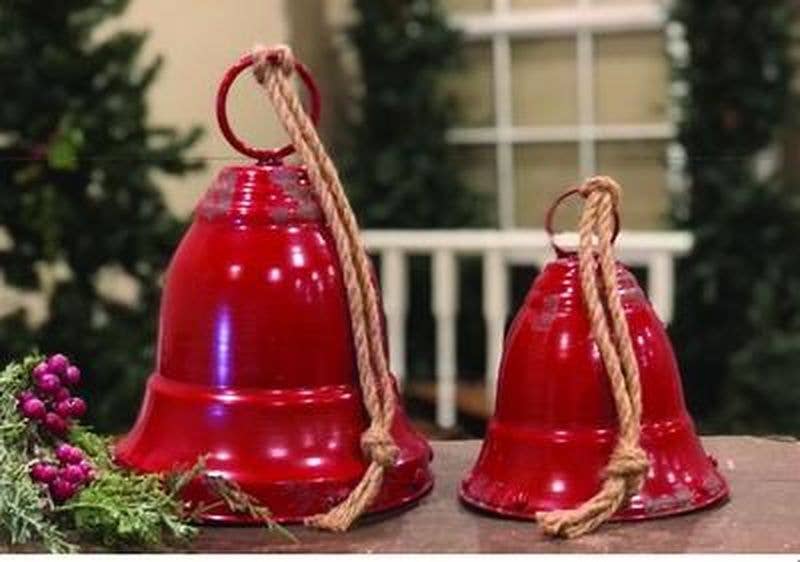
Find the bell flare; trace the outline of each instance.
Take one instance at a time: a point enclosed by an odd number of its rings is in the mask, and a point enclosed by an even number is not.
[[[606,430],[577,432],[523,428],[491,423],[478,462],[460,486],[460,496],[466,503],[479,509],[514,518],[534,519],[537,512],[574,508],[593,496],[601,488],[603,471],[615,445],[616,432]],[[715,504],[729,495],[727,484],[717,470],[715,460],[706,454],[695,435],[691,420],[687,417],[666,426],[642,427],[641,445],[647,454],[650,467],[642,491],[628,500],[626,504],[612,519],[617,520],[646,519],[688,512]]]
[[[576,256],[568,255],[548,264],[535,281],[508,333],[498,379],[496,410],[489,423],[478,461],[461,484],[460,495],[464,503],[502,516],[533,519],[537,512],[575,508],[590,498],[601,488],[604,471],[617,439],[617,418],[609,382],[585,312]],[[717,470],[715,461],[704,452],[685,404],[677,364],[666,332],[633,275],[622,265],[617,264],[617,284],[639,369],[642,392],[641,446],[645,450],[650,466],[640,493],[628,499],[613,519],[621,520],[653,518],[690,511],[715,504],[729,496],[728,485]]]
[[[143,406],[134,429],[116,444],[115,453],[119,464],[144,472],[161,473],[190,467],[202,456],[209,474],[222,476],[235,482],[272,512],[275,520],[284,523],[302,522],[306,517],[327,511],[346,497],[359,481],[369,464],[360,447],[361,433],[367,426],[359,392],[353,386],[333,385],[313,389],[245,390],[233,391],[199,387],[171,380],[158,373],[149,378]],[[411,425],[402,408],[397,408],[391,433],[400,451],[397,461],[386,473],[381,491],[369,511],[373,513],[393,509],[415,501],[431,489],[433,481],[428,465],[433,456],[430,447]],[[203,513],[204,521],[226,523],[254,523],[248,515],[232,513],[223,506]],[[181,496],[196,505],[216,503],[216,499],[201,482],[193,482]]]

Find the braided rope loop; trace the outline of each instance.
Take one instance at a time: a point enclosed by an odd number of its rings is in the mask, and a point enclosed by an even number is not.
[[[614,515],[626,500],[640,491],[649,466],[646,454],[639,444],[641,416],[641,390],[638,364],[635,356],[627,322],[617,288],[616,269],[613,248],[616,212],[621,196],[621,188],[612,178],[597,176],[587,180],[578,190],[586,200],[579,227],[579,271],[583,298],[590,322],[592,335],[599,349],[610,385],[619,424],[617,440],[604,473],[601,489],[591,498],[575,509],[536,513],[536,519],[545,534],[556,537],[573,538],[591,532]]]

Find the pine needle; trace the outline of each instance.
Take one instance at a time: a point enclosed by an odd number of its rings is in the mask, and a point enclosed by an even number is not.
[[[189,539],[196,535],[198,529],[184,521],[181,502],[166,491],[160,478],[155,475],[141,475],[121,470],[101,471],[94,483],[79,492],[78,496],[56,509],[70,516],[72,525],[84,537],[110,547],[125,546],[153,547],[162,545],[174,540],[181,541]]]
[[[268,532],[279,534],[291,542],[298,543],[298,539],[289,530],[275,522],[269,509],[258,504],[257,500],[245,492],[234,482],[219,476],[204,474],[204,480],[206,484],[214,493],[220,497],[230,511],[246,515],[265,524]]]

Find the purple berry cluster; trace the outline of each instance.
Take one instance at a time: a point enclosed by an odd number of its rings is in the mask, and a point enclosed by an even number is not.
[[[82,418],[86,411],[86,404],[81,398],[72,396],[70,390],[78,385],[81,379],[81,371],[75,366],[70,364],[67,358],[61,354],[55,354],[40,363],[33,369],[32,374],[35,389],[22,392],[17,399],[21,414],[28,419],[39,423],[52,434],[58,437],[64,436],[69,428],[70,420]]]
[[[83,452],[78,448],[65,443],[56,446],[55,455],[58,463],[38,460],[30,469],[30,475],[33,480],[46,485],[53,500],[57,503],[61,503],[73,497],[81,488],[89,483],[94,479],[95,473],[93,466],[85,457]]]

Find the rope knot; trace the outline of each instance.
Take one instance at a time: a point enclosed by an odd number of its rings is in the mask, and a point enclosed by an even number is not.
[[[621,187],[613,178],[606,176],[594,176],[585,180],[578,190],[581,196],[588,199],[592,193],[606,193],[611,197],[613,206],[617,207],[620,201],[622,191]]]
[[[259,44],[254,47],[251,52],[253,59],[253,74],[259,84],[264,84],[268,70],[272,67],[279,68],[285,76],[289,76],[294,71],[295,63],[295,59],[292,51],[290,47],[286,45],[276,45],[271,47],[267,47]]]
[[[649,467],[649,462],[646,454],[640,446],[622,446],[616,448],[611,455],[609,462],[605,470],[606,476],[624,479],[628,483],[629,491],[633,493],[637,492]]]
[[[369,458],[382,467],[391,467],[395,462],[399,454],[399,449],[395,444],[390,434],[385,429],[372,426],[361,435],[361,445],[364,452]]]

